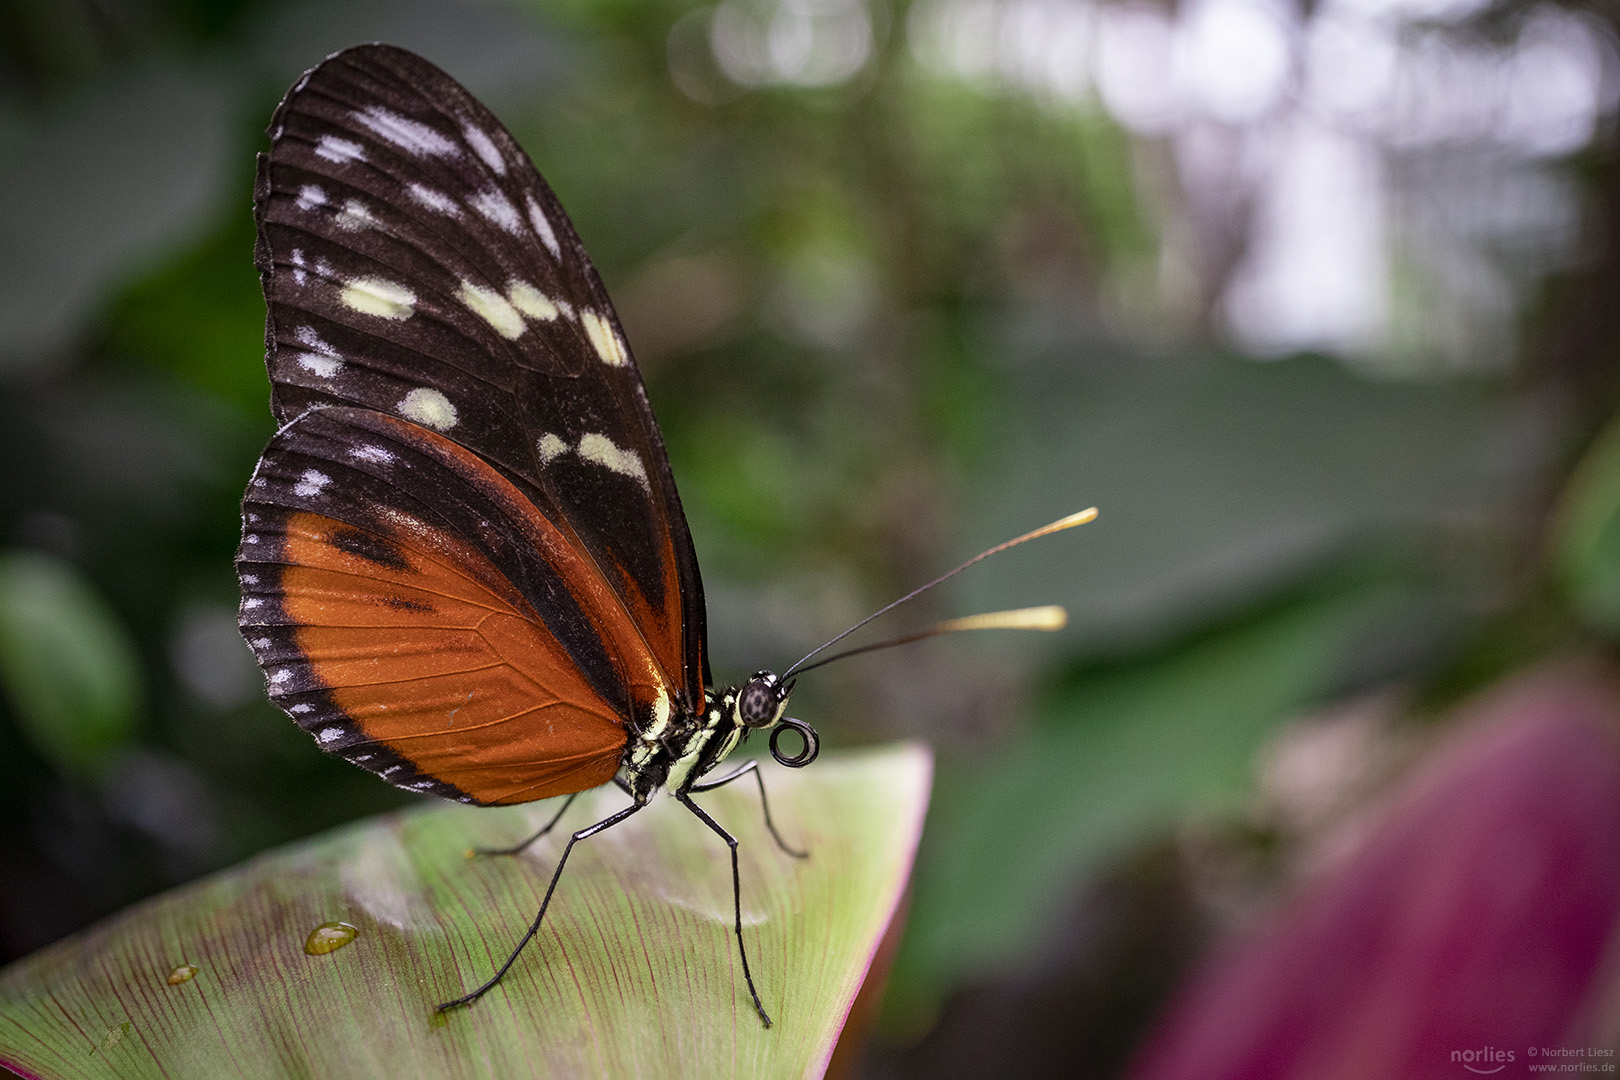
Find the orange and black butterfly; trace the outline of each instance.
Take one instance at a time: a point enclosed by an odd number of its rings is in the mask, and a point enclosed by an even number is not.
[[[753,1003],[768,1027],[742,943],[736,840],[690,798],[752,773],[764,793],[754,761],[714,778],[711,774],[752,730],[769,730],[771,754],[785,766],[807,766],[819,752],[815,730],[783,714],[793,676],[759,672],[740,686],[713,690],[706,654],[704,598],[695,554],[654,415],[607,294],[558,200],[505,128],[457,82],[418,55],[371,44],[338,53],[301,77],[274,114],[255,189],[258,265],[268,306],[267,360],[279,424],[243,499],[240,626],[266,675],[270,696],[322,747],[404,788],[480,805],[517,804],[616,783],[632,800],[623,810],[571,835],[534,923],[492,979],[440,1009],[473,1002],[500,980],[538,928],[573,844],[632,816],[664,788],[731,846],[738,949]],[[803,739],[794,755],[777,745],[788,729]]]

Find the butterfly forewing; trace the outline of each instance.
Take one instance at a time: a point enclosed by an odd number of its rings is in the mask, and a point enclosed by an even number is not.
[[[385,46],[363,46],[333,56],[302,78],[276,112],[256,187],[257,256],[268,306],[267,357],[280,431],[267,451],[244,503],[243,628],[269,678],[272,696],[327,748],[410,788],[483,802],[517,802],[604,783],[633,731],[675,708],[700,708],[706,681],[702,592],[689,536],[646,394],[602,285],[554,195],[505,129],[456,82],[418,56]]]
[[[701,702],[704,682],[703,607],[695,557],[650,406],[609,301],[572,226],[552,192],[503,126],[452,78],[415,55],[385,46],[363,46],[329,58],[296,84],[272,120],[270,153],[262,158],[255,202],[260,231],[258,257],[269,309],[267,348],[277,417],[287,423],[315,405],[356,405],[398,416],[445,436],[489,462],[588,554],[634,617],[636,629],[689,708]]]

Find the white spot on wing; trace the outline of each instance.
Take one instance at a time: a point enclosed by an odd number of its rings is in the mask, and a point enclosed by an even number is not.
[[[445,193],[416,182],[407,185],[406,191],[409,197],[421,205],[437,212],[453,217],[459,217],[461,213],[460,208],[452,198]]]
[[[309,469],[304,472],[294,487],[294,493],[299,496],[309,497],[319,494],[331,481],[330,477],[314,469]]]
[[[430,126],[409,118],[377,105],[371,105],[352,114],[355,121],[365,127],[384,140],[416,156],[460,157],[460,150],[452,140]]]
[[[390,320],[403,320],[414,314],[415,294],[406,287],[382,278],[366,277],[356,279],[345,284],[340,294],[340,301],[346,306],[358,312]]]
[[[281,669],[269,674],[268,681],[272,686],[278,686],[290,680],[294,672],[290,669]]]
[[[521,222],[518,212],[504,193],[497,189],[491,188],[473,194],[469,201],[474,210],[500,228],[515,235],[521,230]]]
[[[533,196],[526,196],[526,207],[530,223],[536,234],[555,258],[560,259],[560,247],[551,223]]]
[[[243,574],[240,579],[244,584],[255,585],[258,583],[258,575]]]
[[[311,353],[300,353],[297,358],[301,367],[318,377],[328,379],[336,376],[343,367],[343,362],[339,358]]]
[[[242,608],[246,610],[250,610],[261,606],[262,600],[258,598],[253,598],[244,598],[242,602]]]
[[[322,729],[317,736],[320,743],[324,745],[335,741],[342,737],[344,731],[339,727],[334,726]]]
[[[400,402],[397,407],[401,416],[412,421],[440,431],[451,430],[459,420],[454,406],[443,393],[435,389],[423,387],[411,390]]]
[[[351,161],[365,161],[364,149],[360,144],[325,133],[319,138],[314,151],[316,156],[328,161],[339,164]]]
[[[307,276],[304,267],[305,263],[302,249],[292,249],[289,260],[294,269],[293,274],[295,283],[300,286],[305,285]]]
[[[298,355],[298,361],[301,366],[319,377],[330,378],[336,375],[343,367],[342,358],[336,349],[319,336],[313,328],[306,326],[300,326],[294,330],[294,337],[311,351]]]
[[[458,299],[491,326],[503,337],[509,340],[515,340],[523,334],[526,328],[522,317],[512,303],[496,291],[465,280],[460,283]]]
[[[548,464],[569,449],[566,442],[554,433],[545,433],[538,441],[537,448],[540,459],[543,464]]]
[[[532,285],[519,279],[514,279],[509,283],[508,296],[511,304],[524,314],[539,321],[551,321],[557,319],[559,312],[557,304]]]
[[[316,185],[302,185],[296,200],[296,206],[301,210],[308,211],[323,205],[327,202],[327,196],[323,189]]]
[[[628,364],[628,355],[606,316],[593,311],[586,310],[581,312],[581,323],[589,340],[604,363],[616,367]]]
[[[297,327],[293,332],[295,339],[308,348],[324,355],[335,356],[339,355],[336,349],[324,340],[319,335],[312,327],[306,325]]]
[[[554,301],[561,315],[566,318],[571,319],[575,318],[575,312],[573,306],[567,301],[559,298]]]
[[[354,459],[375,464],[387,464],[394,461],[395,455],[382,447],[366,444],[350,447],[349,454]]]
[[[304,714],[313,711],[313,706],[307,702],[293,705],[287,710],[294,714]]]
[[[585,459],[620,474],[635,479],[650,492],[650,483],[643,462],[634,452],[617,446],[604,434],[590,433],[581,438],[578,451]]]
[[[498,148],[490,136],[477,127],[469,125],[463,128],[463,134],[469,144],[481,160],[498,175],[504,176],[507,171],[507,165]]]
[[[356,199],[348,199],[335,216],[335,223],[341,228],[348,231],[357,231],[361,229],[376,227],[379,223],[377,219],[365,204]]]

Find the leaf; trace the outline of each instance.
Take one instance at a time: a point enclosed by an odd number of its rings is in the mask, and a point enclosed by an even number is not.
[[[975,763],[937,809],[896,974],[896,1009],[926,1009],[926,998],[962,976],[1003,968],[1026,957],[1083,876],[1190,813],[1230,811],[1251,787],[1255,754],[1271,730],[1332,687],[1351,645],[1388,611],[1395,596],[1384,589],[1360,587],[1297,601],[1195,641],[1164,658],[1088,672],[1069,680],[1046,710],[1045,726],[995,756]]]
[[[1523,405],[1469,386],[1368,382],[1319,357],[1260,364],[1229,358],[1184,358],[1187,367],[1102,355],[1072,345],[1031,360],[1012,383],[1005,415],[1015,422],[991,441],[996,448],[968,499],[966,552],[1018,533],[1069,509],[1097,505],[1099,521],[1062,539],[1035,544],[953,581],[956,610],[975,611],[1039,603],[1063,603],[1072,618],[1066,633],[1016,641],[1020,655],[1118,655],[1224,617],[1353,551],[1433,533],[1453,535],[1459,521],[1504,519],[1538,474]],[[1467,564],[1461,551],[1449,557],[1451,573]]]
[[[1591,446],[1572,474],[1563,493],[1553,534],[1552,561],[1557,577],[1576,612],[1585,623],[1608,638],[1620,637],[1620,423],[1608,427]]]
[[[16,552],[0,555],[0,677],[24,731],[37,750],[66,773],[92,777],[133,738],[142,693],[136,651],[105,602],[72,565],[38,552]]]
[[[777,850],[764,827],[756,788],[748,779],[697,799],[740,840],[744,934],[759,991],[777,1024],[764,1030],[747,996],[733,936],[729,859],[725,845],[671,799],[660,798],[644,812],[575,848],[542,931],[499,987],[474,1006],[436,1019],[433,1007],[486,979],[532,919],[566,837],[549,836],[520,858],[463,858],[468,846],[509,843],[549,820],[558,802],[489,810],[447,806],[376,818],[270,854],[142,905],[0,972],[0,1063],[41,1078],[117,1077],[614,1077],[819,1076],[902,894],[928,799],[932,761],[923,747],[908,745],[825,759],[802,773],[766,768],[774,818],[789,842],[809,845],[811,858],[796,860]],[[562,824],[576,830],[624,804],[612,787],[582,795]],[[354,942],[323,955],[305,954],[306,935],[333,920],[358,928]]]
[[[0,178],[0,367],[11,369],[47,362],[71,342],[112,286],[142,262],[191,240],[224,202],[231,154],[231,114],[236,80],[228,70],[190,70],[176,66],[121,70],[108,75],[98,87],[55,116],[43,134],[22,152],[22,161]]]

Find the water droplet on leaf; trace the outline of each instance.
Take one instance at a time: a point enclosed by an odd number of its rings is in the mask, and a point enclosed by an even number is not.
[[[355,926],[339,921],[330,921],[320,925],[311,931],[305,943],[304,950],[308,955],[321,955],[330,953],[351,943],[359,933]]]

